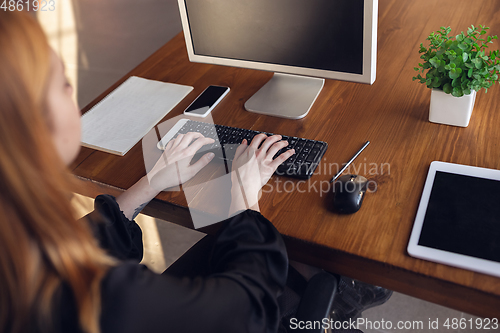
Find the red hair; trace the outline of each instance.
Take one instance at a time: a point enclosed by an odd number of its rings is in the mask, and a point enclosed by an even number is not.
[[[51,74],[51,51],[44,33],[38,24],[28,13],[0,11],[0,254],[0,332],[21,332],[35,328],[41,331],[48,331],[56,318],[51,318],[56,312],[54,300],[56,293],[63,283],[69,286],[75,300],[81,327],[85,332],[99,332],[100,298],[100,282],[113,262],[98,246],[87,224],[76,221],[70,201],[72,191],[75,187],[75,181],[58,155],[51,137],[49,111],[46,106],[47,89]]]

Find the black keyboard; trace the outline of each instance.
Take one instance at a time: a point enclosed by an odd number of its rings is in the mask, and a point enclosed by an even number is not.
[[[198,132],[207,137],[212,138],[216,141],[212,144],[202,147],[195,157],[200,156],[210,151],[214,152],[218,158],[232,161],[237,148],[244,138],[250,143],[257,134],[263,133],[270,137],[273,133],[262,132],[238,128],[183,119],[184,125],[179,129],[171,128],[177,132],[175,133],[168,132],[158,145],[160,148],[173,138],[180,134],[185,134],[189,132]],[[310,178],[320,162],[328,146],[326,142],[311,140],[290,136],[282,135],[282,140],[287,140],[289,144],[278,152],[274,158],[278,156],[282,153],[290,149],[295,149],[295,154],[278,167],[275,174],[305,179]]]

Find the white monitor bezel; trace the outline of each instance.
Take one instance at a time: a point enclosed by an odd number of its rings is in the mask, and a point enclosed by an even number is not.
[[[274,64],[244,60],[233,59],[210,56],[198,55],[194,53],[192,40],[185,2],[185,0],[178,0],[182,25],[189,59],[191,62],[195,62],[220,65],[260,70],[314,77],[340,80],[372,84],[376,78],[377,35],[378,15],[378,0],[364,0],[364,27],[363,32],[364,36],[363,51],[363,74],[357,74],[326,70],[313,69],[309,68]]]

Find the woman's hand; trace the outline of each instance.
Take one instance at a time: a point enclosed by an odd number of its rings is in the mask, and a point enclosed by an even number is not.
[[[268,137],[264,134],[256,135],[249,146],[245,139],[237,149],[232,165],[232,200],[230,214],[234,213],[240,210],[250,208],[255,210],[259,210],[258,205],[259,194],[262,187],[266,184],[277,168],[282,163],[296,152],[292,149],[288,150],[277,157],[273,160],[273,158],[280,150],[288,145],[288,141],[281,141],[281,135],[275,135]]]
[[[159,159],[148,175],[142,178],[129,189],[116,198],[121,210],[128,219],[133,220],[152,199],[160,192],[167,188],[181,184],[192,178],[197,173],[210,162],[214,155],[213,153],[208,153],[202,156],[195,164],[189,165],[195,153],[204,145],[214,143],[214,139],[205,138],[199,133],[188,133],[179,135],[176,139],[170,141]]]
[[[215,142],[210,138],[205,138],[201,133],[191,132],[186,134],[181,134],[167,144],[163,153],[155,165],[148,174],[148,178],[150,182],[150,186],[156,190],[161,191],[167,188],[179,185],[189,180],[211,161],[214,156],[213,152],[203,155],[195,164],[189,164],[196,152],[203,146]]]

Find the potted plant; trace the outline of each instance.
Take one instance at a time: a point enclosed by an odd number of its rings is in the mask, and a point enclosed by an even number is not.
[[[488,27],[482,26],[477,27],[471,26],[467,31],[467,35],[463,32],[455,36],[449,36],[451,28],[442,27],[439,31],[431,33],[427,38],[430,47],[426,48],[421,42],[419,52],[424,62],[414,68],[418,73],[412,80],[417,80],[432,89],[429,116],[429,121],[451,125],[467,127],[469,122],[477,91],[484,88],[485,92],[500,79],[498,75],[500,68],[498,50],[491,51],[486,55],[487,44],[493,43],[497,36],[486,36]]]

